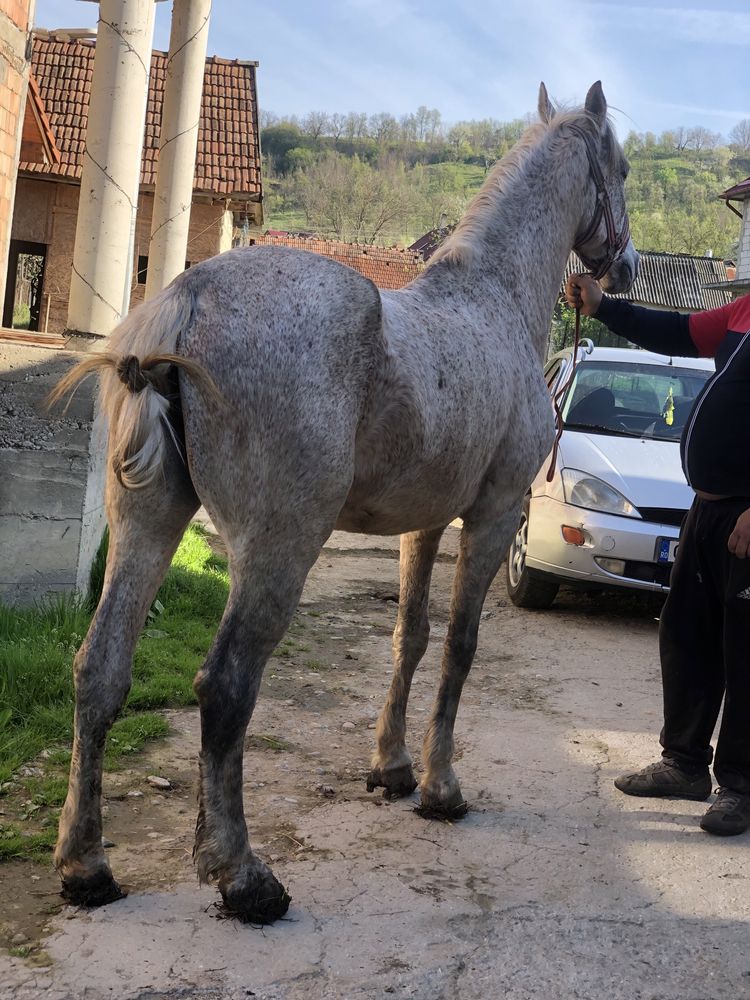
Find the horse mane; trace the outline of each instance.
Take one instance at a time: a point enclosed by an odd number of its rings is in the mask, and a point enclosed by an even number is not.
[[[462,217],[451,234],[429,260],[427,268],[441,261],[466,270],[482,247],[487,228],[499,200],[509,192],[522,175],[525,165],[547,135],[553,144],[557,145],[567,140],[570,134],[566,127],[574,123],[593,132],[597,129],[593,117],[583,109],[557,111],[549,122],[540,121],[529,126],[511,150],[494,165],[482,186],[470,203]],[[608,117],[606,134],[608,155],[611,167],[617,165],[622,155],[613,133],[611,122]]]

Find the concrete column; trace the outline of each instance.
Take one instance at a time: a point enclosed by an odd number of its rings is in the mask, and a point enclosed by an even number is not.
[[[154,0],[101,0],[77,222],[68,316],[68,329],[105,337],[128,311],[132,267],[131,234],[137,206],[155,12]]]
[[[199,123],[211,5],[211,0],[175,0],[172,15],[170,45],[165,86],[160,143],[145,295],[147,299],[162,290],[185,268]]]

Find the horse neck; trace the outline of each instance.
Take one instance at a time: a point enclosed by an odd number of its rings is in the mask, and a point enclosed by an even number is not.
[[[453,302],[462,297],[466,306],[491,318],[516,306],[520,311],[538,354],[545,357],[550,323],[567,260],[583,210],[588,164],[582,143],[557,143],[555,150],[550,134],[546,132],[541,142],[529,151],[515,177],[503,178],[503,165],[499,165],[497,177],[490,177],[487,183],[504,185],[486,200],[481,225],[465,231],[459,225],[453,238],[469,242],[471,260],[468,266],[452,259],[449,251],[413,283],[433,292],[449,290]],[[473,204],[467,211],[467,217],[475,212]]]

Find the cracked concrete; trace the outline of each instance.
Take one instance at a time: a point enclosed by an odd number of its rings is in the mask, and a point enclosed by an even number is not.
[[[249,749],[245,776],[250,838],[289,888],[293,901],[287,919],[262,930],[217,919],[214,889],[197,887],[187,856],[174,863],[165,882],[157,885],[159,839],[139,841],[136,829],[112,853],[113,865],[135,884],[128,898],[95,912],[62,910],[43,945],[51,964],[39,970],[5,954],[0,959],[0,996],[23,1000],[178,998],[292,1000],[397,996],[448,1000],[493,997],[509,1000],[734,1000],[750,996],[750,900],[747,863],[750,838],[712,839],[697,827],[704,803],[634,799],[616,793],[611,780],[620,772],[655,758],[661,705],[656,639],[658,605],[619,595],[591,598],[564,593],[549,613],[524,613],[510,606],[499,578],[489,595],[476,663],[466,687],[457,724],[457,772],[472,810],[457,824],[430,823],[413,813],[414,799],[387,802],[363,790],[373,732],[369,727],[387,686],[394,605],[383,599],[397,584],[396,541],[335,535],[312,571],[303,599],[306,642],[319,665],[307,674],[272,660],[253,728],[289,741],[284,754]],[[415,757],[431,704],[445,629],[456,532],[450,528],[432,586],[432,643],[415,681],[409,712],[409,742]],[[170,712],[175,733],[161,756],[162,769],[194,768],[198,745],[197,715]],[[139,821],[153,820],[158,803],[168,832],[187,852],[193,816],[181,798],[156,797],[139,805]],[[333,799],[310,790],[320,781],[336,785]],[[112,795],[110,829],[116,829],[118,801]]]

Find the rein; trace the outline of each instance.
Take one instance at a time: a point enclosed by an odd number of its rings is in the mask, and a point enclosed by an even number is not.
[[[593,139],[585,129],[574,123],[568,127],[583,140],[592,177],[596,187],[596,207],[590,224],[582,236],[576,238],[573,248],[596,281],[605,276],[624,251],[630,238],[630,233],[627,212],[624,213],[622,229],[618,233],[603,173],[597,159]],[[560,403],[573,381],[577,365],[580,335],[580,306],[575,309],[575,329],[571,371],[564,383],[554,394],[552,398],[556,430],[546,482],[550,482],[554,475],[563,425]],[[599,227],[603,216],[607,234],[607,254],[598,264],[583,254],[580,248],[593,238]]]
[[[545,481],[550,482],[554,476],[560,439],[563,431],[563,425],[561,407],[562,399],[572,383],[576,368],[580,337],[580,308],[576,306],[575,313],[574,345],[571,371],[569,376],[561,387],[553,394],[552,401],[556,430],[549,466]]]

